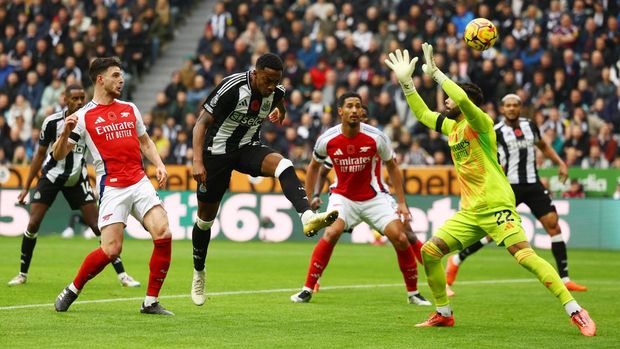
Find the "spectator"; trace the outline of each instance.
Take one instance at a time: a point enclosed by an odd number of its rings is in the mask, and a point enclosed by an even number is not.
[[[165,92],[162,91],[157,94],[156,99],[156,104],[152,108],[150,114],[151,114],[154,125],[158,125],[161,126],[170,115],[169,111],[170,109],[169,100]]]
[[[609,163],[603,154],[601,154],[601,150],[598,145],[590,145],[588,156],[583,159],[581,163],[581,168],[586,169],[593,168],[597,168],[606,169],[609,167]]]
[[[22,94],[17,95],[14,103],[9,110],[7,116],[7,122],[10,127],[18,132],[19,138],[23,143],[28,140],[32,133],[33,117],[33,111],[29,102]]]
[[[185,160],[187,157],[188,152],[191,148],[191,144],[189,144],[187,134],[185,130],[180,130],[176,135],[174,143],[171,154],[169,158],[169,163],[173,163],[176,164],[181,165],[185,164]]]
[[[153,133],[151,138],[154,143],[158,153],[162,159],[162,161],[166,161],[170,153],[170,142],[168,138],[164,137],[163,132],[161,126],[155,125],[153,128]]]
[[[284,156],[284,157],[288,158],[288,145],[285,139],[280,135],[276,126],[270,123],[264,123],[261,129],[261,140],[265,146],[267,146],[273,149]]]
[[[26,81],[21,85],[18,93],[24,96],[36,113],[36,111],[40,108],[41,104],[41,99],[43,94],[44,88],[43,84],[39,81],[37,73],[35,71],[31,71],[27,73]]]
[[[586,196],[582,186],[577,179],[571,179],[569,189],[566,191],[562,193],[562,198],[585,198]]]
[[[209,22],[209,26],[213,33],[216,38],[223,39],[225,35],[226,29],[233,24],[232,15],[227,11],[226,11],[224,3],[219,1],[214,5],[213,14]]]
[[[194,78],[193,87],[187,93],[186,99],[188,105],[194,108],[194,110],[198,110],[202,102],[205,100],[209,93],[209,90],[206,85],[205,80],[203,76],[198,73]]]
[[[190,104],[187,99],[187,93],[183,91],[179,91],[174,101],[170,105],[169,114],[168,112],[169,117],[173,118],[176,122],[180,124],[187,113],[191,113],[195,111],[196,107]]]
[[[417,166],[424,166],[430,164],[428,163],[433,163],[433,160],[426,150],[423,149],[420,144],[420,140],[414,139],[411,144],[410,148],[408,150],[403,156],[402,164],[406,165]]]

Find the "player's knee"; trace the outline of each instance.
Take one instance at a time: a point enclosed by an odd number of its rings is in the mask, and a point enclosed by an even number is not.
[[[292,167],[294,168],[294,166],[292,162],[288,159],[284,158],[280,160],[274,172],[274,177],[279,178],[280,176],[287,168]]]
[[[197,227],[201,230],[205,231],[210,229],[212,226],[214,222],[214,220],[210,220],[210,221],[203,220],[199,217],[197,217],[196,222]]]
[[[38,232],[40,227],[41,222],[39,221],[32,221],[28,223],[27,230],[30,232]]]
[[[401,250],[406,248],[410,245],[409,240],[406,234],[404,232],[390,238],[391,243],[393,244],[395,248]]]
[[[514,255],[515,258],[519,264],[523,265],[528,258],[531,257],[536,256],[536,255],[535,251],[531,248],[527,247],[529,248],[523,248],[515,252]]]
[[[112,260],[113,260],[120,256],[120,255],[122,251],[122,245],[121,241],[116,240],[112,240],[101,244],[101,247],[105,254]]]
[[[427,241],[423,246],[421,250],[423,259],[425,263],[430,263],[438,261],[440,261],[444,254],[441,250],[435,243],[431,241]]]
[[[156,226],[151,233],[154,240],[169,238],[171,238],[172,235],[167,224],[163,224]]]

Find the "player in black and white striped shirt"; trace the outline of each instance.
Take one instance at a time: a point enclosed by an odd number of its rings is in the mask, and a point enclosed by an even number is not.
[[[29,224],[22,238],[20,273],[7,283],[12,286],[26,283],[28,271],[37,239],[37,234],[41,223],[48,209],[54,201],[58,193],[62,193],[72,209],[80,209],[87,224],[97,236],[101,236],[97,226],[98,210],[94,193],[88,180],[84,156],[86,149],[84,141],[78,142],[74,150],[64,160],[57,160],[53,158],[50,147],[60,135],[64,127],[65,117],[75,112],[84,105],[85,95],[84,88],[76,84],[67,86],[64,92],[64,100],[67,107],[60,112],[48,116],[44,121],[37,151],[32,161],[28,176],[23,188],[18,197],[18,203],[24,204],[33,180],[41,169],[42,173],[39,179],[31,200]],[[119,257],[112,262],[122,286],[137,287],[141,284],[126,273]]]
[[[267,117],[271,122],[281,124],[285,117],[286,111],[283,101],[285,91],[283,86],[279,85],[283,72],[283,63],[279,57],[270,52],[259,57],[256,62],[256,69],[228,76],[208,96],[193,131],[193,177],[198,183],[198,217],[192,233],[194,265],[194,274],[191,294],[193,302],[197,305],[202,305],[205,301],[205,261],[211,233],[211,227],[218,211],[220,202],[229,186],[232,170],[254,176],[275,177],[279,179],[284,194],[300,215],[306,236],[313,236],[321,229],[333,223],[339,214],[336,210],[328,213],[315,213],[311,210],[305,190],[297,176],[292,162],[270,148],[260,143],[259,133],[262,122]]]
[[[533,122],[524,118],[520,118],[521,108],[521,98],[514,94],[508,94],[502,98],[502,103],[505,120],[495,125],[498,147],[498,159],[504,170],[514,192],[517,206],[521,203],[526,204],[541,223],[551,239],[551,246],[559,274],[569,291],[587,291],[586,287],[570,280],[568,273],[568,267],[566,245],[562,237],[557,213],[547,190],[540,181],[535,162],[536,147],[547,157],[559,166],[558,174],[560,181],[565,182],[568,176],[568,167],[548,143],[542,139],[539,130]],[[446,270],[448,285],[453,283],[460,263],[466,258],[488,243],[488,236],[468,247],[453,257],[449,258]]]

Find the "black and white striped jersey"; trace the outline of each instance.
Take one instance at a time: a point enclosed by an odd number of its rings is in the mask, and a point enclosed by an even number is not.
[[[259,133],[262,122],[284,97],[285,89],[282,85],[278,85],[274,93],[267,97],[262,97],[259,92],[252,91],[250,84],[250,71],[229,75],[214,89],[203,104],[203,108],[214,116],[214,123],[207,129],[204,147],[205,153],[215,155],[228,153],[249,144],[259,144]]]
[[[79,182],[80,177],[86,178],[87,174],[85,163],[85,154],[86,148],[83,140],[80,140],[75,146],[74,150],[68,154],[65,159],[58,161],[53,158],[51,154],[52,150],[52,145],[61,134],[64,127],[66,108],[61,111],[51,115],[46,118],[43,123],[40,135],[39,144],[48,148],[45,159],[42,165],[42,175],[46,177],[53,183],[65,186],[72,186]]]
[[[495,126],[498,146],[498,158],[500,165],[504,168],[508,180],[510,184],[529,184],[538,182],[538,175],[535,161],[536,153],[536,145],[541,139],[540,131],[534,123],[524,118],[520,118],[517,129],[507,125],[502,121]]]

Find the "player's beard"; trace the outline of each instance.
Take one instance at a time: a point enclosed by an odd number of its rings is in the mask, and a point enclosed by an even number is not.
[[[460,108],[457,106],[455,106],[455,107],[449,110],[445,113],[445,116],[449,119],[456,120],[461,113]]]
[[[108,89],[106,89],[106,91],[111,97],[115,98],[119,98],[121,94],[114,86],[113,86]]]

